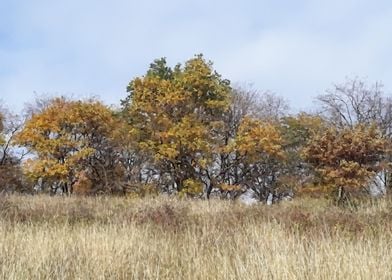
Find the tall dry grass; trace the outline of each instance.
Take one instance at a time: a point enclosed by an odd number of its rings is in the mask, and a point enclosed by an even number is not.
[[[392,279],[392,202],[388,200],[364,203],[354,211],[336,208],[321,200],[299,200],[270,207],[260,205],[249,207],[226,201],[198,201],[163,198],[136,200],[121,198],[66,198],[39,196],[29,197],[12,196],[0,198],[0,279],[7,279]]]

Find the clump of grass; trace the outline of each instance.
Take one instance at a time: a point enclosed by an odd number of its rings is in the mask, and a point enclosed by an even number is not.
[[[180,207],[175,207],[167,202],[156,206],[148,206],[143,209],[139,209],[135,214],[133,218],[138,225],[143,224],[149,224],[160,227],[164,230],[169,231],[176,231],[180,230],[185,223],[188,215],[188,208]]]

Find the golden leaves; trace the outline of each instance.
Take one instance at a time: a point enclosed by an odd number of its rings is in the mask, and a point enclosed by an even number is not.
[[[26,163],[26,172],[30,178],[38,178],[40,177],[59,181],[67,180],[72,171],[78,168],[81,161],[87,158],[96,152],[94,145],[99,139],[103,137],[109,140],[114,134],[116,122],[111,111],[105,106],[99,102],[94,100],[86,101],[69,101],[64,98],[54,98],[50,103],[43,111],[32,116],[26,123],[22,131],[17,135],[16,140],[18,144],[26,146],[32,149],[36,153],[37,158]]]
[[[183,183],[183,184],[182,188],[180,192],[180,196],[189,195],[195,195],[200,194],[203,190],[203,183],[199,181],[192,179],[186,179]]]
[[[165,59],[154,62],[145,76],[133,79],[128,87],[130,94],[124,109],[124,113],[129,119],[134,127],[131,132],[140,149],[152,155],[156,162],[168,160],[174,162],[180,161],[185,157],[192,157],[193,167],[207,168],[208,158],[213,155],[213,144],[217,141],[210,132],[217,126],[217,119],[214,114],[223,112],[228,108],[230,88],[212,68],[212,64],[204,60],[201,55],[187,61],[184,67],[178,66],[173,70],[167,67]]]
[[[241,186],[239,185],[233,185],[229,184],[223,183],[219,185],[219,189],[221,189],[223,191],[237,191],[241,190]]]
[[[239,128],[237,137],[233,143],[231,144],[233,149],[238,152],[242,155],[246,155],[250,161],[256,161],[264,156],[268,158],[268,156],[279,159],[284,159],[284,153],[282,147],[282,139],[279,130],[273,125],[259,120],[245,117],[241,123]]]

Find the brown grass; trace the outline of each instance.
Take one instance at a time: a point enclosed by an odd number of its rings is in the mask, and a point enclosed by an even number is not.
[[[392,259],[392,202],[387,199],[363,203],[355,210],[337,208],[322,200],[303,199],[269,207],[261,205],[250,207],[227,201],[182,200],[162,197],[156,198],[134,199],[99,197],[95,198],[31,196],[0,197],[0,279],[7,279],[392,279],[391,263]]]

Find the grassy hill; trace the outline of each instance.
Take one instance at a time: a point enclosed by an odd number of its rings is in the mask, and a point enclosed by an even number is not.
[[[7,279],[392,279],[392,202],[388,199],[364,202],[354,210],[338,208],[323,200],[301,199],[272,206],[259,205],[248,207],[235,202],[214,200],[208,201],[178,199],[161,197],[157,198],[137,199],[98,197],[5,196],[0,198],[0,279]]]

